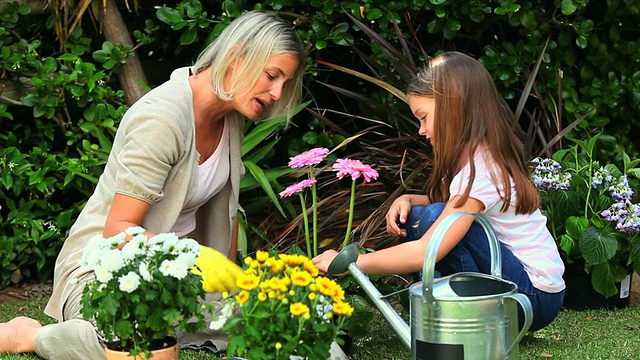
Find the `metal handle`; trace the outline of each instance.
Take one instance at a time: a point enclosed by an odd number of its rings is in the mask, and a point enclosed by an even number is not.
[[[483,228],[487,236],[489,245],[491,264],[491,275],[501,278],[501,260],[498,240],[490,223],[480,214],[461,211],[449,215],[436,227],[427,247],[423,264],[423,274],[422,278],[423,294],[433,300],[433,288],[435,265],[437,257],[437,253],[444,236],[454,222],[460,218],[467,215],[474,215],[476,220]]]
[[[533,314],[532,307],[531,303],[529,299],[526,295],[519,293],[511,294],[505,296],[505,298],[511,298],[518,302],[523,309],[524,313],[525,322],[522,329],[514,340],[510,345],[508,349],[505,354],[505,358],[508,358],[510,353],[514,348],[515,344],[516,346],[524,336],[529,329],[532,323],[533,319]]]

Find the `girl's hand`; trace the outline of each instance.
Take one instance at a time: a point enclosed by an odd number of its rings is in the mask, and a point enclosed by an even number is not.
[[[334,250],[327,250],[319,255],[318,255],[312,259],[312,263],[317,267],[321,276],[326,276],[328,271],[328,267],[335,258],[337,256],[338,252]]]
[[[386,215],[386,228],[388,233],[395,236],[402,236],[400,237],[408,236],[406,230],[400,228],[398,224],[405,224],[409,213],[412,207],[412,204],[409,195],[402,195],[395,200],[391,205]]]

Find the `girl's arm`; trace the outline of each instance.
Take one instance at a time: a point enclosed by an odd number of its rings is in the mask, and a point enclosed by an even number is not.
[[[430,204],[428,197],[424,195],[407,194],[409,195],[403,195],[394,200],[386,214],[386,228],[388,233],[395,236],[406,236],[406,230],[400,228],[398,225],[405,223],[409,213],[414,206],[426,205]]]
[[[419,240],[411,241],[373,252],[360,255],[356,263],[366,274],[406,274],[415,272],[422,269],[425,254],[428,243],[436,227],[448,215],[460,211],[465,211],[475,213],[480,212],[483,208],[483,203],[471,197],[460,207],[454,208],[454,204],[458,197],[453,197],[446,205],[442,213],[436,221]],[[470,215],[458,219],[448,230],[445,234],[437,254],[437,261],[443,258],[447,253],[453,249],[467,232],[474,220],[474,216]],[[338,252],[330,249],[312,260],[321,273],[326,273],[329,265]]]

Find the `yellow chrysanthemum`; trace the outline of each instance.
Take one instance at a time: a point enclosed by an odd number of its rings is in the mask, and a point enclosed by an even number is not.
[[[297,316],[303,315],[309,313],[309,309],[308,306],[302,303],[298,302],[291,304],[289,309],[292,315]]]
[[[306,257],[300,255],[292,254],[281,254],[280,257],[287,265],[292,266],[294,267],[299,265],[303,262]]]
[[[317,291],[317,287],[316,285],[312,283],[312,284],[309,285],[309,290],[311,291],[315,291],[313,292]]]
[[[252,263],[253,259],[250,257],[245,257],[244,260],[244,264],[249,265]]]
[[[295,291],[294,290],[290,290],[289,292],[289,296],[293,297],[295,295]]]
[[[276,350],[280,350],[282,348],[282,344],[279,342],[278,341],[275,345]]]
[[[311,301],[315,300],[317,296],[316,295],[314,292],[310,292],[312,293],[309,293],[308,297]]]
[[[354,309],[349,303],[338,301],[333,304],[333,312],[334,312],[339,315],[350,315],[353,313]]]
[[[278,259],[279,260],[275,260],[269,265],[271,265],[270,268],[271,273],[276,274],[280,272],[281,270],[285,268],[285,264],[282,260]]]
[[[271,299],[275,298],[277,296],[277,292],[273,291],[271,291],[268,293],[268,297]]]
[[[241,305],[245,303],[249,300],[250,296],[249,292],[242,290],[235,296],[235,300]]]
[[[223,291],[225,292],[222,292],[222,298],[224,299],[228,299],[229,297],[229,293],[227,291]]]
[[[236,279],[236,285],[240,288],[247,291],[250,291],[256,288],[259,284],[259,278],[254,275],[251,275],[245,274]]]
[[[311,317],[309,312],[308,312],[304,314],[303,313],[303,317],[305,320],[309,320],[310,318]]]
[[[328,319],[332,319],[333,317],[333,313],[331,312],[327,312],[326,316]]]
[[[308,260],[303,263],[303,268],[313,277],[317,277],[319,273],[319,271],[315,266],[311,260]]]
[[[315,283],[317,287],[317,291],[326,296],[332,297],[335,293],[336,291],[336,287],[338,287],[338,284],[334,281],[325,277],[317,277]]]
[[[287,305],[289,302],[290,301],[286,298],[282,298],[284,299],[281,299],[282,304]]]
[[[261,263],[264,263],[269,257],[269,253],[265,251],[259,250],[256,253],[256,260]]]
[[[266,301],[267,297],[267,294],[264,292],[259,292],[258,295],[258,300],[261,301]]]
[[[293,284],[297,286],[304,287],[308,285],[311,282],[312,278],[310,274],[308,272],[299,270],[294,270],[291,275],[291,280]]]

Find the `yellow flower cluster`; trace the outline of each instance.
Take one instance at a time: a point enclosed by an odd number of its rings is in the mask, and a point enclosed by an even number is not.
[[[240,290],[235,297],[235,301],[242,306],[254,298],[261,302],[268,300],[278,302],[283,305],[289,305],[289,312],[296,317],[300,316],[307,320],[314,316],[313,311],[317,308],[319,313],[326,319],[331,319],[334,315],[352,315],[353,307],[348,303],[344,302],[345,297],[344,292],[340,285],[333,280],[322,276],[318,276],[319,272],[310,259],[303,255],[281,254],[271,257],[267,251],[257,251],[255,259],[248,257],[244,260],[247,267],[243,275],[237,279],[236,283]],[[331,305],[327,309],[326,305]]]

